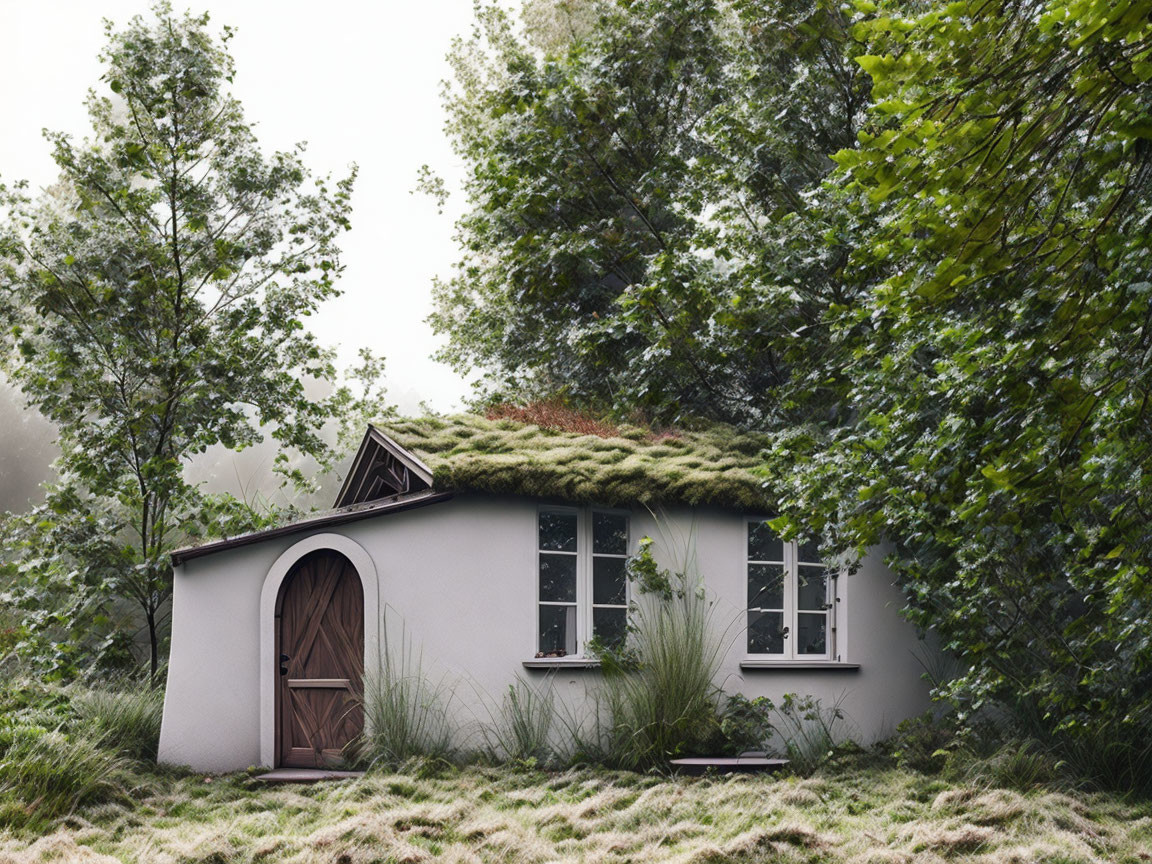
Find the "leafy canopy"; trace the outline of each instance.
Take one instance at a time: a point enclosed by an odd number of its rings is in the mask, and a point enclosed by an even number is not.
[[[816,513],[861,548],[891,537],[914,621],[937,631],[970,668],[951,689],[969,705],[994,697],[1012,702],[1042,731],[1088,735],[1101,718],[1113,718],[1133,741],[1145,737],[1152,704],[1152,589],[1149,584],[1152,490],[1147,470],[1152,453],[1152,281],[1152,3],[954,2],[909,15],[900,3],[858,5],[870,15],[856,30],[869,49],[858,61],[873,77],[874,110],[857,149],[839,152],[837,181],[865,231],[850,265],[854,279],[872,273],[854,308],[829,310],[856,422],[838,427],[796,426],[778,435],[774,474],[795,479],[790,508],[794,522]]]
[[[0,191],[8,216],[0,232],[0,369],[19,385],[26,399],[60,428],[59,480],[44,506],[13,526],[23,552],[20,603],[81,630],[110,615],[109,597],[136,605],[148,631],[153,672],[158,665],[161,617],[172,586],[166,551],[197,535],[229,533],[261,523],[263,517],[239,501],[207,496],[184,476],[189,458],[215,445],[240,449],[270,434],[284,447],[277,466],[289,480],[305,480],[290,451],[329,465],[334,454],[320,433],[334,411],[373,396],[339,389],[330,400],[311,397],[306,382],[334,380],[333,358],[304,327],[304,320],[337,291],[340,234],[349,228],[349,202],[355,170],[345,179],[313,178],[302,162],[303,147],[265,155],[230,88],[235,69],[227,50],[231,29],[212,35],[207,15],[176,14],[166,1],[118,31],[108,21],[102,85],[86,101],[93,133],[81,143],[62,133],[47,133],[60,174],[58,182],[33,200],[20,184]],[[378,360],[368,357],[365,374],[378,374]],[[68,603],[64,609],[45,599],[50,595]]]
[[[1118,778],[1129,748],[1147,740],[1152,704],[1150,389],[1152,374],[1152,3],[1063,0],[814,3],[665,0],[591,4],[539,0],[522,38],[498,10],[485,10],[474,38],[458,43],[450,131],[468,167],[469,210],[457,227],[465,254],[455,279],[440,288],[436,326],[453,338],[446,358],[487,372],[489,395],[558,395],[595,413],[666,421],[693,414],[721,418],[772,437],[763,473],[779,490],[783,531],[822,533],[830,553],[888,544],[914,620],[964,659],[967,670],[947,690],[966,711],[995,698],[1038,733],[1083,747],[1102,722],[1112,731],[1094,762]]]
[[[796,354],[822,351],[821,310],[842,291],[834,273],[845,252],[836,216],[815,211],[809,197],[833,165],[827,154],[852,145],[867,97],[867,76],[850,60],[852,40],[845,11],[835,2],[716,3],[711,0],[644,0],[632,3],[532,3],[527,34],[518,36],[509,17],[496,6],[481,8],[476,33],[453,46],[454,84],[447,90],[448,131],[468,170],[465,189],[471,207],[456,227],[464,254],[454,278],[438,287],[433,325],[451,338],[441,356],[458,367],[486,372],[485,393],[519,401],[561,393],[577,404],[626,416],[637,410],[662,423],[693,415],[752,424],[787,410],[778,396]]]

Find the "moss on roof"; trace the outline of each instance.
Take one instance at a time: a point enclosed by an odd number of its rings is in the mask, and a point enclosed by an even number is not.
[[[379,427],[426,463],[434,473],[434,488],[557,498],[574,502],[618,506],[638,502],[651,506],[677,504],[758,510],[768,504],[762,480],[752,470],[763,464],[759,456],[766,439],[724,427],[655,437],[649,430],[622,426],[614,437],[572,433],[511,420],[463,414],[445,417],[436,416],[388,422]]]

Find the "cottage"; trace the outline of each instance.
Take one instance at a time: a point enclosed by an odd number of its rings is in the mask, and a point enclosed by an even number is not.
[[[755,469],[762,441],[719,431],[659,437],[634,429],[603,438],[472,416],[410,420],[368,430],[332,510],[282,527],[180,550],[175,553],[172,641],[159,759],[211,772],[261,766],[310,766],[335,758],[364,722],[350,699],[379,661],[384,620],[400,620],[430,664],[461,681],[461,705],[486,693],[498,697],[515,677],[553,675],[561,699],[580,700],[599,676],[586,648],[593,636],[611,642],[625,631],[629,599],[624,563],[645,536],[653,537],[656,558],[675,567],[688,545],[727,634],[719,685],[750,697],[797,692],[840,703],[859,741],[875,740],[929,704],[916,633],[900,616],[901,597],[879,555],[871,553],[851,576],[821,561],[815,546],[781,541],[765,523],[772,510]]]

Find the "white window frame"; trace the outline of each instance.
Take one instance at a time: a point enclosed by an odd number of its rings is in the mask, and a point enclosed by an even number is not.
[[[748,543],[751,525],[769,521],[771,517],[757,516],[746,516],[743,523],[742,544],[744,602],[745,612],[744,643],[746,657],[751,660],[766,660],[801,663],[838,663],[843,661],[838,634],[841,616],[840,587],[842,583],[841,568],[827,563],[817,565],[799,562],[799,544],[795,541],[781,541],[783,548],[784,583],[782,620],[787,633],[783,640],[784,651],[780,653],[749,652],[747,614],[762,608],[749,606],[747,592],[749,566],[754,564],[781,565],[779,561],[760,561],[748,557]],[[818,614],[813,610],[799,610],[798,600],[800,567],[809,567],[815,570],[818,565],[827,574],[825,607],[826,627],[825,653],[817,654],[801,654],[796,651],[796,635],[799,631],[800,616]]]
[[[631,585],[625,582],[625,601],[623,605],[593,603],[593,564],[596,557],[626,559],[633,554],[632,531],[632,512],[623,509],[595,506],[548,505],[542,504],[536,508],[533,539],[535,552],[534,585],[533,645],[532,656],[540,652],[540,609],[541,605],[568,606],[573,604],[556,601],[543,601],[540,596],[540,554],[569,554],[577,558],[576,579],[576,651],[561,658],[538,658],[544,660],[582,659],[587,657],[587,647],[593,635],[593,608],[619,608],[627,610],[632,598]],[[540,516],[545,513],[558,513],[575,514],[577,521],[577,551],[573,553],[547,551],[540,548]],[[624,554],[593,553],[594,514],[619,515],[627,519],[627,535]]]

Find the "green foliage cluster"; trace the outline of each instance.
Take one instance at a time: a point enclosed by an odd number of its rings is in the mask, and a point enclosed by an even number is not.
[[[774,730],[783,743],[783,751],[790,761],[790,769],[804,776],[812,773],[835,757],[841,749],[854,747],[843,728],[847,719],[838,701],[831,705],[825,705],[815,696],[786,693],[774,713]]]
[[[451,337],[440,355],[459,368],[485,371],[487,391],[517,401],[560,392],[580,403],[626,417],[639,408],[664,423],[688,414],[747,424],[786,409],[775,394],[795,360],[824,348],[824,307],[843,300],[843,284],[834,273],[845,254],[839,216],[814,208],[809,196],[834,165],[827,155],[854,144],[870,80],[850,57],[863,52],[851,33],[850,11],[835,0],[732,0],[641,0],[637,2],[538,2],[530,4],[523,38],[500,4],[482,4],[472,37],[456,41],[450,56],[456,78],[447,92],[448,132],[467,169],[465,188],[471,207],[456,226],[463,254],[454,278],[438,286],[434,327]]]
[[[640,427],[621,427],[619,436],[607,438],[572,433],[509,420],[489,420],[473,414],[446,417],[433,416],[380,424],[399,443],[419,456],[432,470],[438,488],[551,497],[577,502],[595,502],[602,505],[661,504],[709,505],[761,511],[766,505],[763,479],[755,474],[767,439],[721,426],[657,437]]]
[[[306,486],[305,465],[329,466],[337,455],[321,434],[322,426],[369,403],[380,412],[379,390],[337,386],[327,399],[312,398],[307,382],[335,382],[333,356],[303,326],[323,301],[338,294],[339,237],[347,228],[353,179],[314,178],[303,163],[303,148],[265,154],[231,89],[236,67],[228,51],[231,28],[214,35],[207,16],[175,12],[167,0],[157,0],[149,18],[137,16],[120,30],[107,21],[101,85],[87,97],[92,133],[80,143],[64,133],[47,133],[60,179],[34,200],[21,183],[0,187],[0,370],[59,431],[60,459],[45,504],[19,518],[10,518],[1,539],[19,571],[9,603],[24,611],[24,628],[51,674],[73,674],[78,660],[96,654],[113,667],[132,657],[130,632],[145,630],[153,675],[161,664],[172,581],[167,552],[196,538],[226,535],[271,524],[263,508],[223,495],[209,495],[185,476],[189,460],[213,446],[241,449],[271,434],[284,448],[274,466],[286,481]],[[379,360],[367,354],[358,372],[372,379],[380,374]]]
[[[18,676],[6,681],[0,699],[0,828],[39,829],[81,807],[112,800],[125,801],[135,782],[133,772],[154,763],[159,736],[163,694],[139,682],[133,687],[127,680],[109,689],[51,685]]]
[[[596,693],[596,710],[591,733],[581,723],[568,723],[580,756],[611,766],[633,769],[665,769],[669,759],[694,755],[737,755],[747,750],[763,750],[775,736],[785,751],[803,759],[809,750],[801,740],[811,724],[793,721],[793,706],[801,704],[807,713],[823,718],[818,700],[787,694],[780,710],[766,697],[749,700],[741,694],[725,694],[716,681],[726,644],[727,631],[715,622],[715,606],[705,593],[690,544],[676,573],[660,566],[652,553],[652,538],[641,539],[639,552],[628,561],[627,576],[633,587],[626,640],[616,647],[593,643],[593,651],[601,662],[603,679]]]
[[[1065,750],[1108,729],[1132,745],[1146,739],[1152,704],[1152,483],[1146,468],[1152,459],[1152,281],[1152,137],[1152,5],[1144,1],[1099,5],[1053,0],[1039,4],[962,2],[913,10],[864,2],[857,32],[869,49],[858,61],[873,75],[873,110],[857,149],[837,154],[840,199],[862,228],[848,273],[860,286],[852,306],[828,308],[856,416],[853,423],[782,429],[769,462],[791,485],[783,504],[795,523],[824,522],[857,550],[890,539],[913,621],[936,632],[967,669],[944,689],[966,714],[989,699],[998,700]],[[796,385],[805,388],[823,373],[814,367]]]
[[[951,748],[957,741],[958,729],[954,716],[938,717],[934,711],[928,711],[923,714],[905,719],[897,727],[896,734],[891,741],[892,755],[899,766],[931,774],[939,773],[944,769]]]

